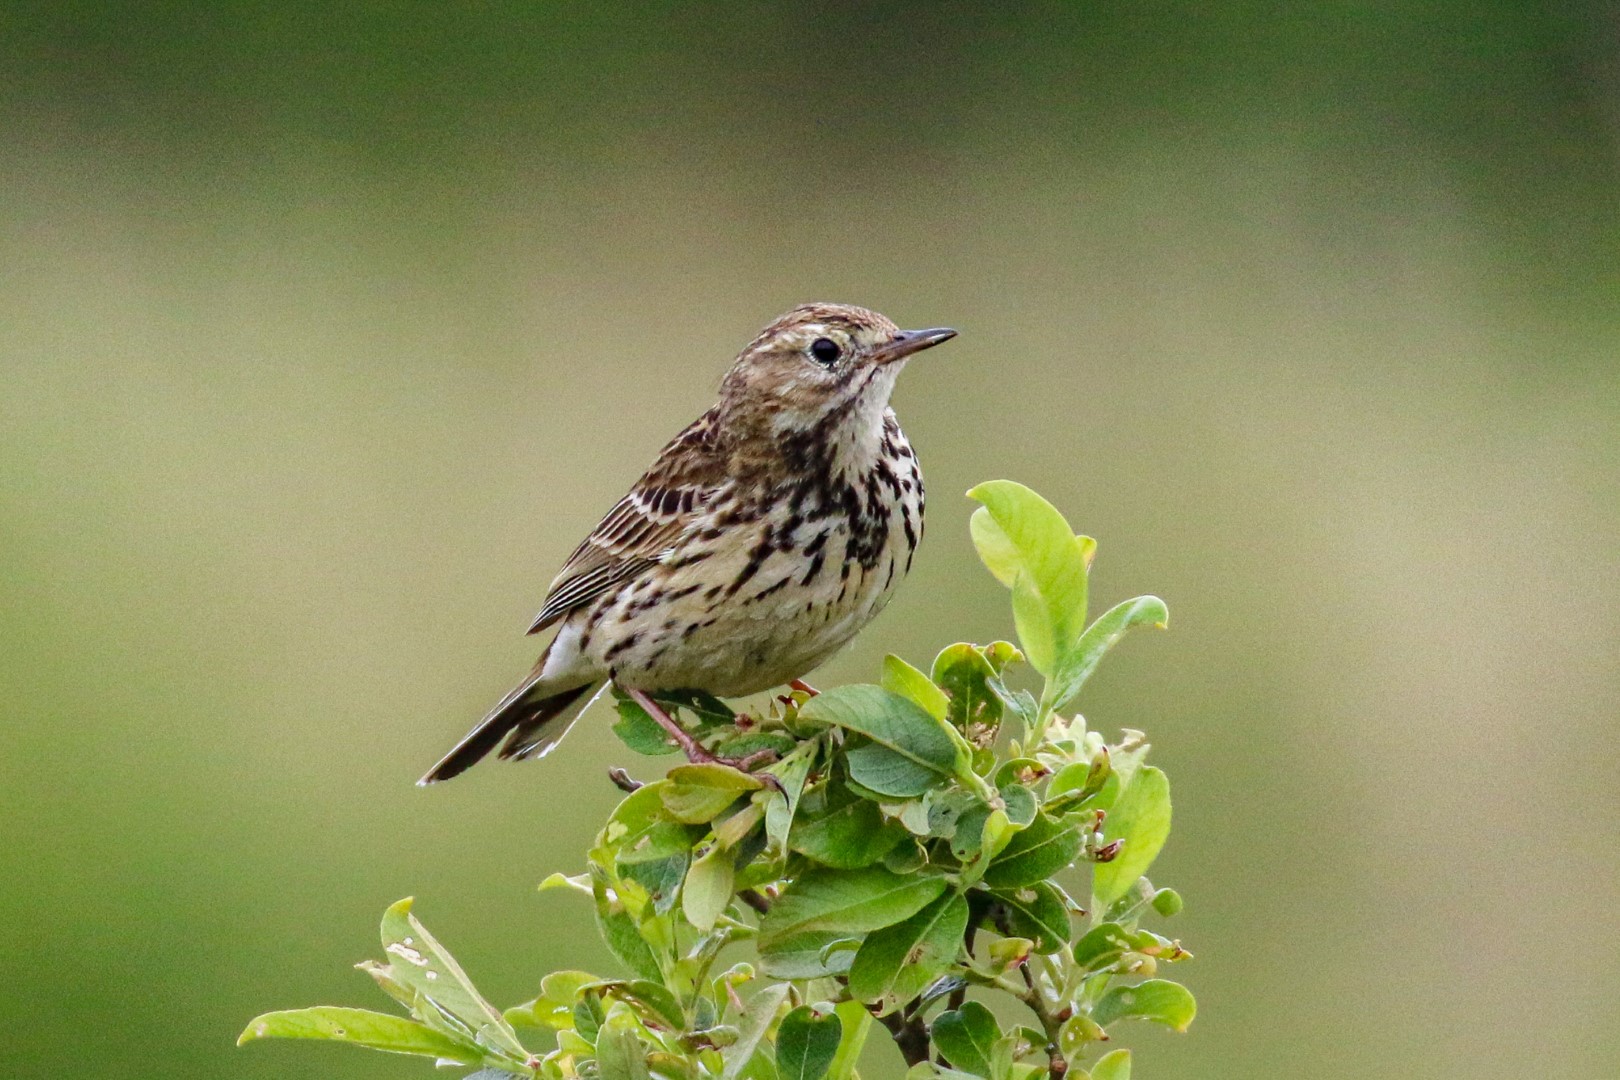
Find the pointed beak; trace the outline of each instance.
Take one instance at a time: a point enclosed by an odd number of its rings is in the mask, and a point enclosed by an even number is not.
[[[875,351],[872,358],[875,364],[884,364],[907,358],[913,354],[940,344],[957,336],[957,331],[950,328],[930,328],[932,329],[900,331],[892,340]]]

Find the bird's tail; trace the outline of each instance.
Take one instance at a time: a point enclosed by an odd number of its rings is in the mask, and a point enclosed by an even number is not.
[[[547,753],[565,734],[602,685],[600,681],[554,692],[542,687],[538,672],[512,690],[451,750],[417,782],[419,787],[455,777],[483,758],[505,738],[505,744],[498,755],[503,759],[521,759]]]

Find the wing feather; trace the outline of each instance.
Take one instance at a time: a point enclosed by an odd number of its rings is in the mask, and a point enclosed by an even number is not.
[[[575,550],[551,584],[546,599],[528,632],[536,633],[634,578],[666,559],[684,533],[702,513],[726,471],[715,441],[715,410],[711,409],[666,446],[649,470],[611,510]]]

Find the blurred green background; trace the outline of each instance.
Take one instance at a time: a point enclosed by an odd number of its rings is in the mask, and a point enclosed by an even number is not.
[[[600,711],[543,765],[489,767],[429,792],[411,783],[533,660],[522,632],[562,558],[671,435],[706,406],[731,355],[774,314],[803,299],[844,299],[963,336],[910,367],[896,401],[931,482],[929,539],[899,599],[818,681],[870,678],[886,650],[923,661],[948,641],[1008,634],[1007,598],[971,555],[962,490],[995,475],[1031,483],[1102,543],[1093,586],[1099,604],[1152,590],[1170,601],[1173,631],[1127,641],[1081,700],[1093,724],[1147,728],[1176,788],[1177,828],[1154,876],[1181,889],[1201,1016],[1189,1035],[1133,1032],[1143,1077],[1620,1077],[1620,755],[1614,724],[1620,685],[1620,28],[1610,7],[1491,3],[979,6],[58,3],[0,10],[0,955],[0,1071],[9,1077],[431,1076],[426,1064],[304,1044],[231,1045],[255,1012],[316,1002],[387,1006],[349,963],[374,954],[382,907],[405,894],[500,1004],[528,998],[546,969],[608,965],[583,905],[533,888],[548,871],[569,870],[615,796],[602,771],[625,760]],[[877,1055],[873,1076],[898,1076],[899,1057]]]

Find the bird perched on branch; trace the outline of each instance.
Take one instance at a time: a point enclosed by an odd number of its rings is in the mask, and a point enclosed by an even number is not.
[[[500,757],[518,759],[546,753],[609,680],[640,704],[695,761],[716,760],[647,695],[666,690],[702,690],[721,697],[745,696],[796,680],[830,657],[882,609],[909,568],[923,528],[923,483],[917,459],[889,406],[890,393],[908,357],[956,336],[950,328],[903,331],[881,314],[849,305],[812,302],[777,318],[743,349],[723,381],[718,402],[666,446],[645,474],[573,553],[555,579],[529,633],[559,627],[531,673],[421,780],[422,785],[457,776],[501,744]]]

